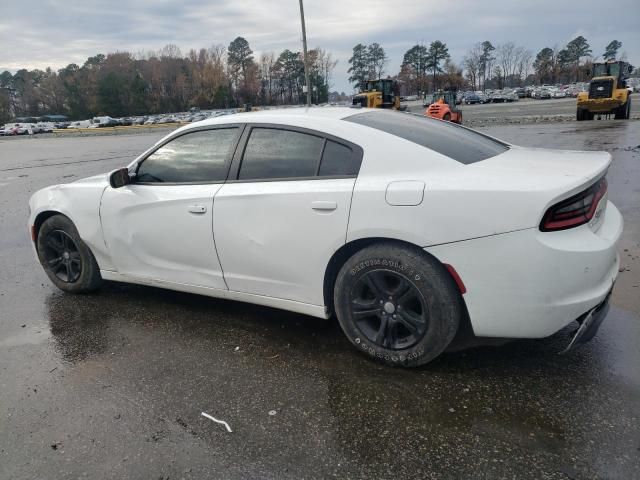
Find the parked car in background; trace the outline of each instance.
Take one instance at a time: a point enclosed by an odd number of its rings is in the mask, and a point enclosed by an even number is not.
[[[9,125],[9,129],[10,135],[24,135],[33,134],[34,132],[32,124],[26,123],[14,123]]]
[[[510,89],[507,89],[503,90],[502,94],[506,102],[514,102],[519,100],[519,98],[515,92],[515,91]]]
[[[54,124],[49,122],[40,122],[36,124],[38,131],[37,133],[49,133],[53,132],[54,126]]]
[[[540,88],[538,91],[536,98],[541,99],[548,99],[552,98],[550,90],[546,88]]]
[[[110,127],[118,125],[118,121],[110,116],[101,116],[95,117],[91,120],[91,123],[88,128],[99,128]]]
[[[503,93],[502,91],[496,91],[491,94],[491,102],[494,103],[503,103],[507,101],[507,99]]]
[[[67,128],[72,129],[82,129],[87,128],[91,125],[91,121],[89,120],[85,120],[81,121],[77,121],[71,122]]]
[[[12,136],[17,134],[14,131],[15,124],[4,124],[0,129],[0,136]]]
[[[478,97],[480,101],[481,104],[484,104],[489,103],[490,99],[484,92],[480,91],[476,91],[475,93]]]
[[[479,96],[474,92],[465,92],[464,99],[463,98],[464,103],[468,105],[473,104],[477,104],[481,103],[481,100]]]
[[[514,89],[514,93],[516,94],[519,99],[524,98],[527,96],[527,93],[524,87],[518,87]]]

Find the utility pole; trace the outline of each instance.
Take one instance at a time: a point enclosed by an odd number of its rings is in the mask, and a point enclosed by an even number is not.
[[[303,47],[305,80],[306,88],[307,102],[307,106],[310,107],[311,105],[311,91],[309,70],[308,57],[305,22],[304,13],[303,0],[299,0],[300,11],[302,30]]]

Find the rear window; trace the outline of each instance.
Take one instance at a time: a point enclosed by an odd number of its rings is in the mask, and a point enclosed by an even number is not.
[[[435,151],[464,164],[470,164],[496,156],[508,150],[508,145],[477,132],[459,126],[452,123],[412,114],[388,111],[377,111],[356,114],[348,117],[343,120],[374,128],[399,137]]]

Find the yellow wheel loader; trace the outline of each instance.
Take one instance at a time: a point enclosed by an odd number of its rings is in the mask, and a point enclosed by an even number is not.
[[[613,114],[615,119],[629,119],[631,103],[630,94],[627,88],[626,81],[633,68],[627,62],[617,61],[611,61],[603,63],[593,63],[592,76],[588,92],[579,92],[577,99],[577,112],[576,116],[578,121],[593,120],[594,116],[609,115]]]
[[[366,108],[388,108],[397,110],[401,109],[397,82],[391,79],[377,79],[367,81],[363,87],[362,91],[354,96],[352,102],[352,106],[360,106]]]

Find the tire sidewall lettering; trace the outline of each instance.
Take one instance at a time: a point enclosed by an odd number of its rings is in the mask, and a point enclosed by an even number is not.
[[[380,267],[380,266],[393,269],[405,275],[410,279],[414,281],[420,281],[422,277],[411,265],[404,264],[397,260],[381,258],[373,258],[362,261],[352,268],[349,272],[352,277],[355,276],[363,270],[374,267]]]
[[[407,354],[390,355],[387,353],[379,351],[375,346],[369,344],[360,338],[358,337],[353,341],[361,347],[362,351],[379,360],[391,361],[395,363],[403,363],[406,361],[416,360],[424,355],[424,349],[419,349]]]

